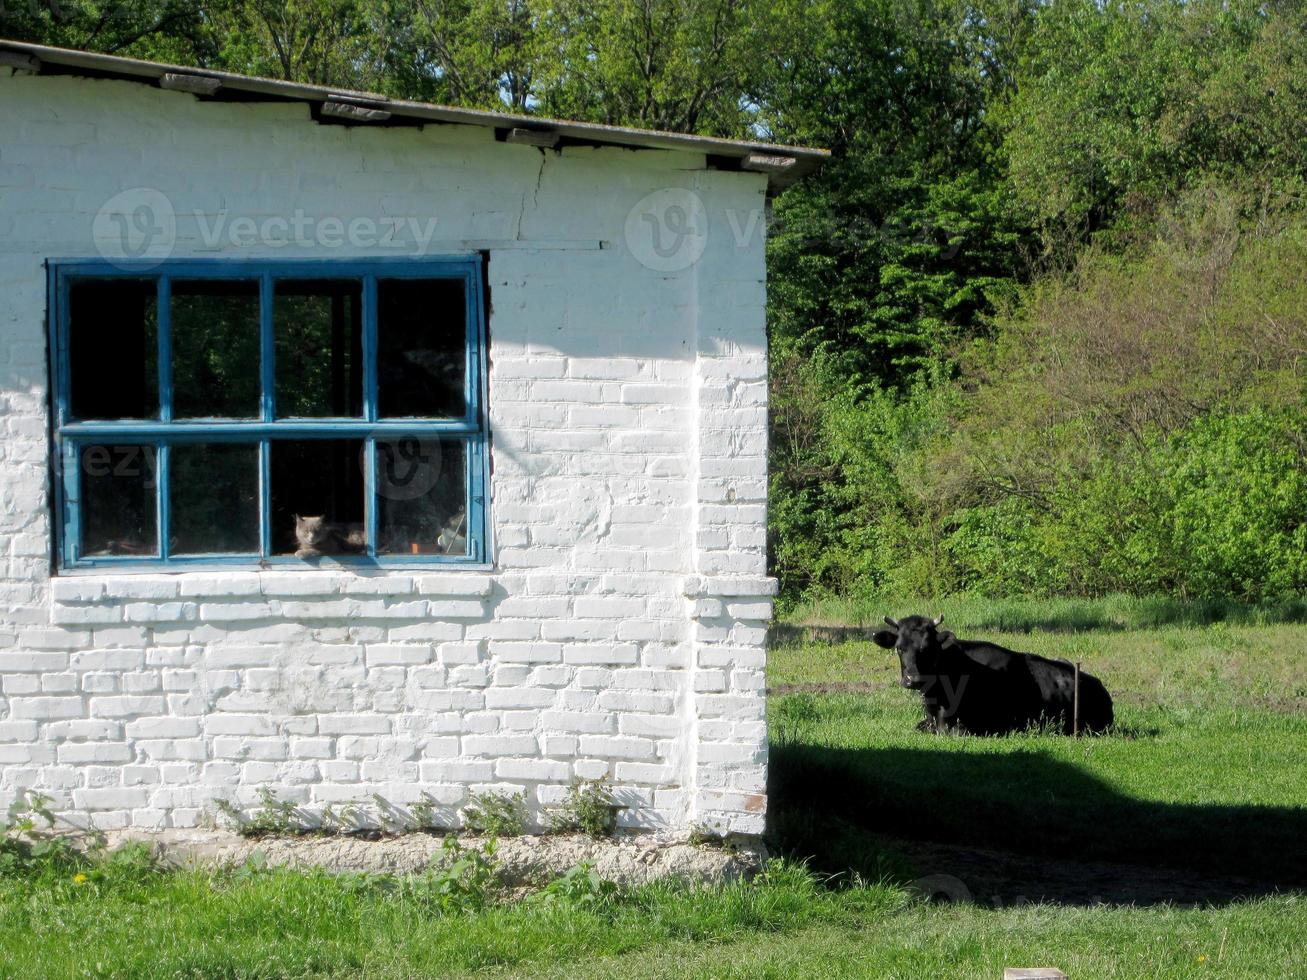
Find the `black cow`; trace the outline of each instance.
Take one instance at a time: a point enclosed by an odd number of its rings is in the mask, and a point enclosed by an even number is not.
[[[1024,730],[1032,725],[1053,725],[1065,734],[1072,733],[1074,672],[1071,662],[1011,651],[988,642],[958,640],[951,631],[940,629],[943,617],[935,619],[911,615],[896,622],[886,617],[889,628],[877,631],[872,638],[879,646],[896,651],[901,659],[901,686],[921,693],[927,717],[917,728],[924,731],[954,730],[979,735],[995,735]],[[1082,672],[1080,676],[1080,731],[1101,732],[1113,723],[1112,699],[1099,679]]]

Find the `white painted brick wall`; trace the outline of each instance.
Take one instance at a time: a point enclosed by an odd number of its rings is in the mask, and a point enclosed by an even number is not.
[[[129,83],[27,75],[0,68],[0,612],[0,806],[25,787],[45,791],[59,810],[89,814],[98,826],[194,826],[218,798],[251,804],[263,785],[311,810],[379,795],[401,808],[429,794],[449,821],[473,790],[524,791],[536,818],[576,778],[613,777],[627,824],[760,832],[765,812],[764,629],[774,583],[765,578],[766,416],[763,238],[747,215],[763,207],[764,177],[702,170],[703,157],[679,152],[573,148],[557,153],[495,142],[489,129],[453,126],[382,130],[314,125],[305,105],[201,103],[190,96]],[[178,213],[177,255],[305,257],[411,254],[411,249],[204,245],[200,219],[277,216],[437,218],[430,255],[489,250],[493,566],[483,571],[330,572],[285,570],[50,576],[44,259],[96,255],[93,216],[118,191],[157,187]],[[658,273],[635,260],[623,236],[628,212],[643,196],[666,187],[691,188],[706,205],[710,229],[704,256],[686,270]]]

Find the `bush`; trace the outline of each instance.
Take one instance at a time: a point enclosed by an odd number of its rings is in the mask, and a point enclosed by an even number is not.
[[[1177,595],[1182,598],[1263,601],[1292,597],[1307,588],[1307,449],[1301,436],[1307,429],[1307,411],[1254,409],[1246,412],[1207,414],[1169,437],[1150,436],[1144,452],[1099,460],[1088,472],[1046,489],[1050,504],[1045,510],[1016,499],[959,511],[946,548],[962,588],[991,595],[1048,594],[1099,596],[1112,593]]]
[[[534,904],[562,904],[593,910],[604,908],[612,904],[618,896],[618,886],[613,882],[602,878],[590,862],[584,862],[561,876],[550,881],[544,888],[532,895],[528,901]]]
[[[1167,523],[1172,553],[1184,557],[1180,593],[1199,598],[1229,597],[1252,600],[1287,597],[1307,590],[1307,411],[1271,413],[1259,409],[1245,414],[1202,418],[1171,443],[1162,485],[1169,504]]]
[[[864,603],[880,595],[931,598],[966,592],[995,596],[1095,597],[1113,593],[1259,601],[1290,597],[1305,586],[1307,467],[1307,218],[1282,210],[1250,225],[1246,197],[1231,188],[1196,187],[1157,218],[1159,234],[1117,255],[1089,249],[1070,273],[1030,286],[1020,307],[994,319],[992,336],[962,352],[959,380],[934,375],[898,392],[872,387],[853,391],[819,358],[796,372],[798,395],[776,394],[785,407],[774,441],[772,530],[775,562],[790,604],[834,594]]]

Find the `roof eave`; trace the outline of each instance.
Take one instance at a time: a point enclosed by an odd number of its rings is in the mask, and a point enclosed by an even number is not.
[[[358,106],[357,121],[401,119],[446,124],[479,126],[503,131],[522,130],[553,135],[565,140],[638,149],[660,149],[702,153],[708,157],[736,162],[737,168],[765,174],[772,194],[815,170],[830,156],[827,150],[664,132],[482,110],[457,108],[396,99],[371,93],[278,80],[0,39],[0,64],[38,73],[45,64],[94,73],[98,77],[109,77],[155,84],[204,97],[225,89],[273,99],[332,105],[327,114],[340,116],[340,107]]]

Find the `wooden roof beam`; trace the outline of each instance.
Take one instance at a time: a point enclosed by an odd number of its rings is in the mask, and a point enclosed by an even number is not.
[[[41,69],[41,61],[37,57],[19,52],[0,50],[0,67],[9,67],[15,70],[35,73],[39,73]]]
[[[160,77],[158,83],[160,88],[167,90],[185,92],[201,96],[213,96],[222,86],[222,81],[215,77],[196,74],[191,74],[167,72]]]
[[[784,156],[758,154],[754,153],[745,157],[739,166],[744,170],[774,175],[786,174],[796,166],[797,162],[796,158]]]
[[[558,143],[561,136],[555,131],[517,127],[509,130],[505,137],[505,142],[512,144],[527,145],[545,148],[554,148]]]
[[[336,118],[358,123],[382,122],[390,119],[392,114],[389,110],[340,99],[330,99],[322,104],[321,115],[327,117]]]

